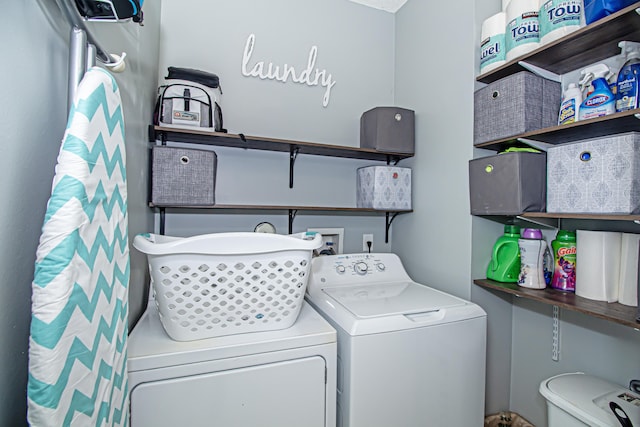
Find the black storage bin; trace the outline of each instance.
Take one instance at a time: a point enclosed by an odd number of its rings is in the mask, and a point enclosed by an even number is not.
[[[546,207],[546,153],[518,152],[512,152],[471,160],[469,164],[469,182],[471,214],[476,215],[516,215],[526,212],[544,212]]]
[[[478,144],[509,137],[531,131],[557,125],[558,114],[561,100],[561,87],[560,83],[548,80],[529,72],[523,71],[504,78],[490,84],[476,91],[474,95],[474,144]]]
[[[398,107],[376,107],[362,114],[360,124],[360,147],[374,149],[383,152],[401,153],[414,154],[415,140],[415,115],[414,111]]]
[[[151,189],[150,200],[152,204],[160,206],[209,206],[215,204],[215,180],[217,161],[216,153],[212,151],[181,148],[182,147],[153,146],[151,162]]]

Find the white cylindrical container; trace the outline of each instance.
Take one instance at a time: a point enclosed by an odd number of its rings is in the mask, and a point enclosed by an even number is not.
[[[578,296],[593,300],[606,301],[610,303],[618,301],[618,287],[619,281],[622,232],[610,232],[577,230],[577,240],[576,281],[575,292]]]
[[[582,0],[539,0],[540,7],[539,12],[540,42],[540,46],[565,36],[578,29],[582,26],[584,21],[583,14],[583,4]]]
[[[510,61],[516,58],[534,50],[539,47],[539,0],[511,0],[507,6],[506,15],[507,24],[505,33],[506,45],[507,49],[506,56],[506,60]]]
[[[511,0],[502,0],[502,11],[505,12],[506,12],[507,7],[510,1]]]
[[[545,278],[545,266],[549,259],[550,255],[547,244],[543,238],[540,230],[536,229],[524,229],[521,237],[518,241],[521,259],[521,267],[517,285],[524,287],[534,289],[544,289],[547,285]]]
[[[482,23],[481,32],[480,59],[480,73],[486,73],[506,63],[505,29],[506,25],[506,14],[502,11],[488,18]]]

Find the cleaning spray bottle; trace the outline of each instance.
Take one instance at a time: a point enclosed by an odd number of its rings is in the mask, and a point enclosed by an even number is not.
[[[638,108],[640,105],[639,99],[640,83],[640,43],[627,41],[622,41],[618,44],[622,52],[625,56],[625,62],[619,72],[617,78],[616,109],[619,112]]]
[[[558,125],[573,123],[579,120],[579,108],[582,101],[582,91],[576,83],[570,83],[567,88],[563,93],[562,101],[559,112],[558,121]]]
[[[607,115],[615,113],[615,98],[609,87],[607,80],[612,74],[606,64],[601,63],[593,66],[588,67],[581,71],[582,79],[580,83],[582,87],[588,86],[589,81],[595,90],[585,97],[579,108],[579,120],[583,120]]]

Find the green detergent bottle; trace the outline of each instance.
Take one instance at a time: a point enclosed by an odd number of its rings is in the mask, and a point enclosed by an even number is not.
[[[504,234],[498,238],[494,246],[491,260],[487,269],[487,278],[496,281],[508,283],[516,283],[518,280],[521,264],[520,254],[518,240],[520,237],[520,227],[513,225],[505,225],[504,230]]]

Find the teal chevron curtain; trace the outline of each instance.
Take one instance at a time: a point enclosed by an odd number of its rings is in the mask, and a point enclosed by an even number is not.
[[[28,422],[35,427],[128,425],[128,390],[126,357],[129,268],[124,130],[123,114],[118,86],[112,76],[104,70],[95,66],[86,73],[77,90],[62,143],[36,258],[32,302],[31,334],[29,345]]]

